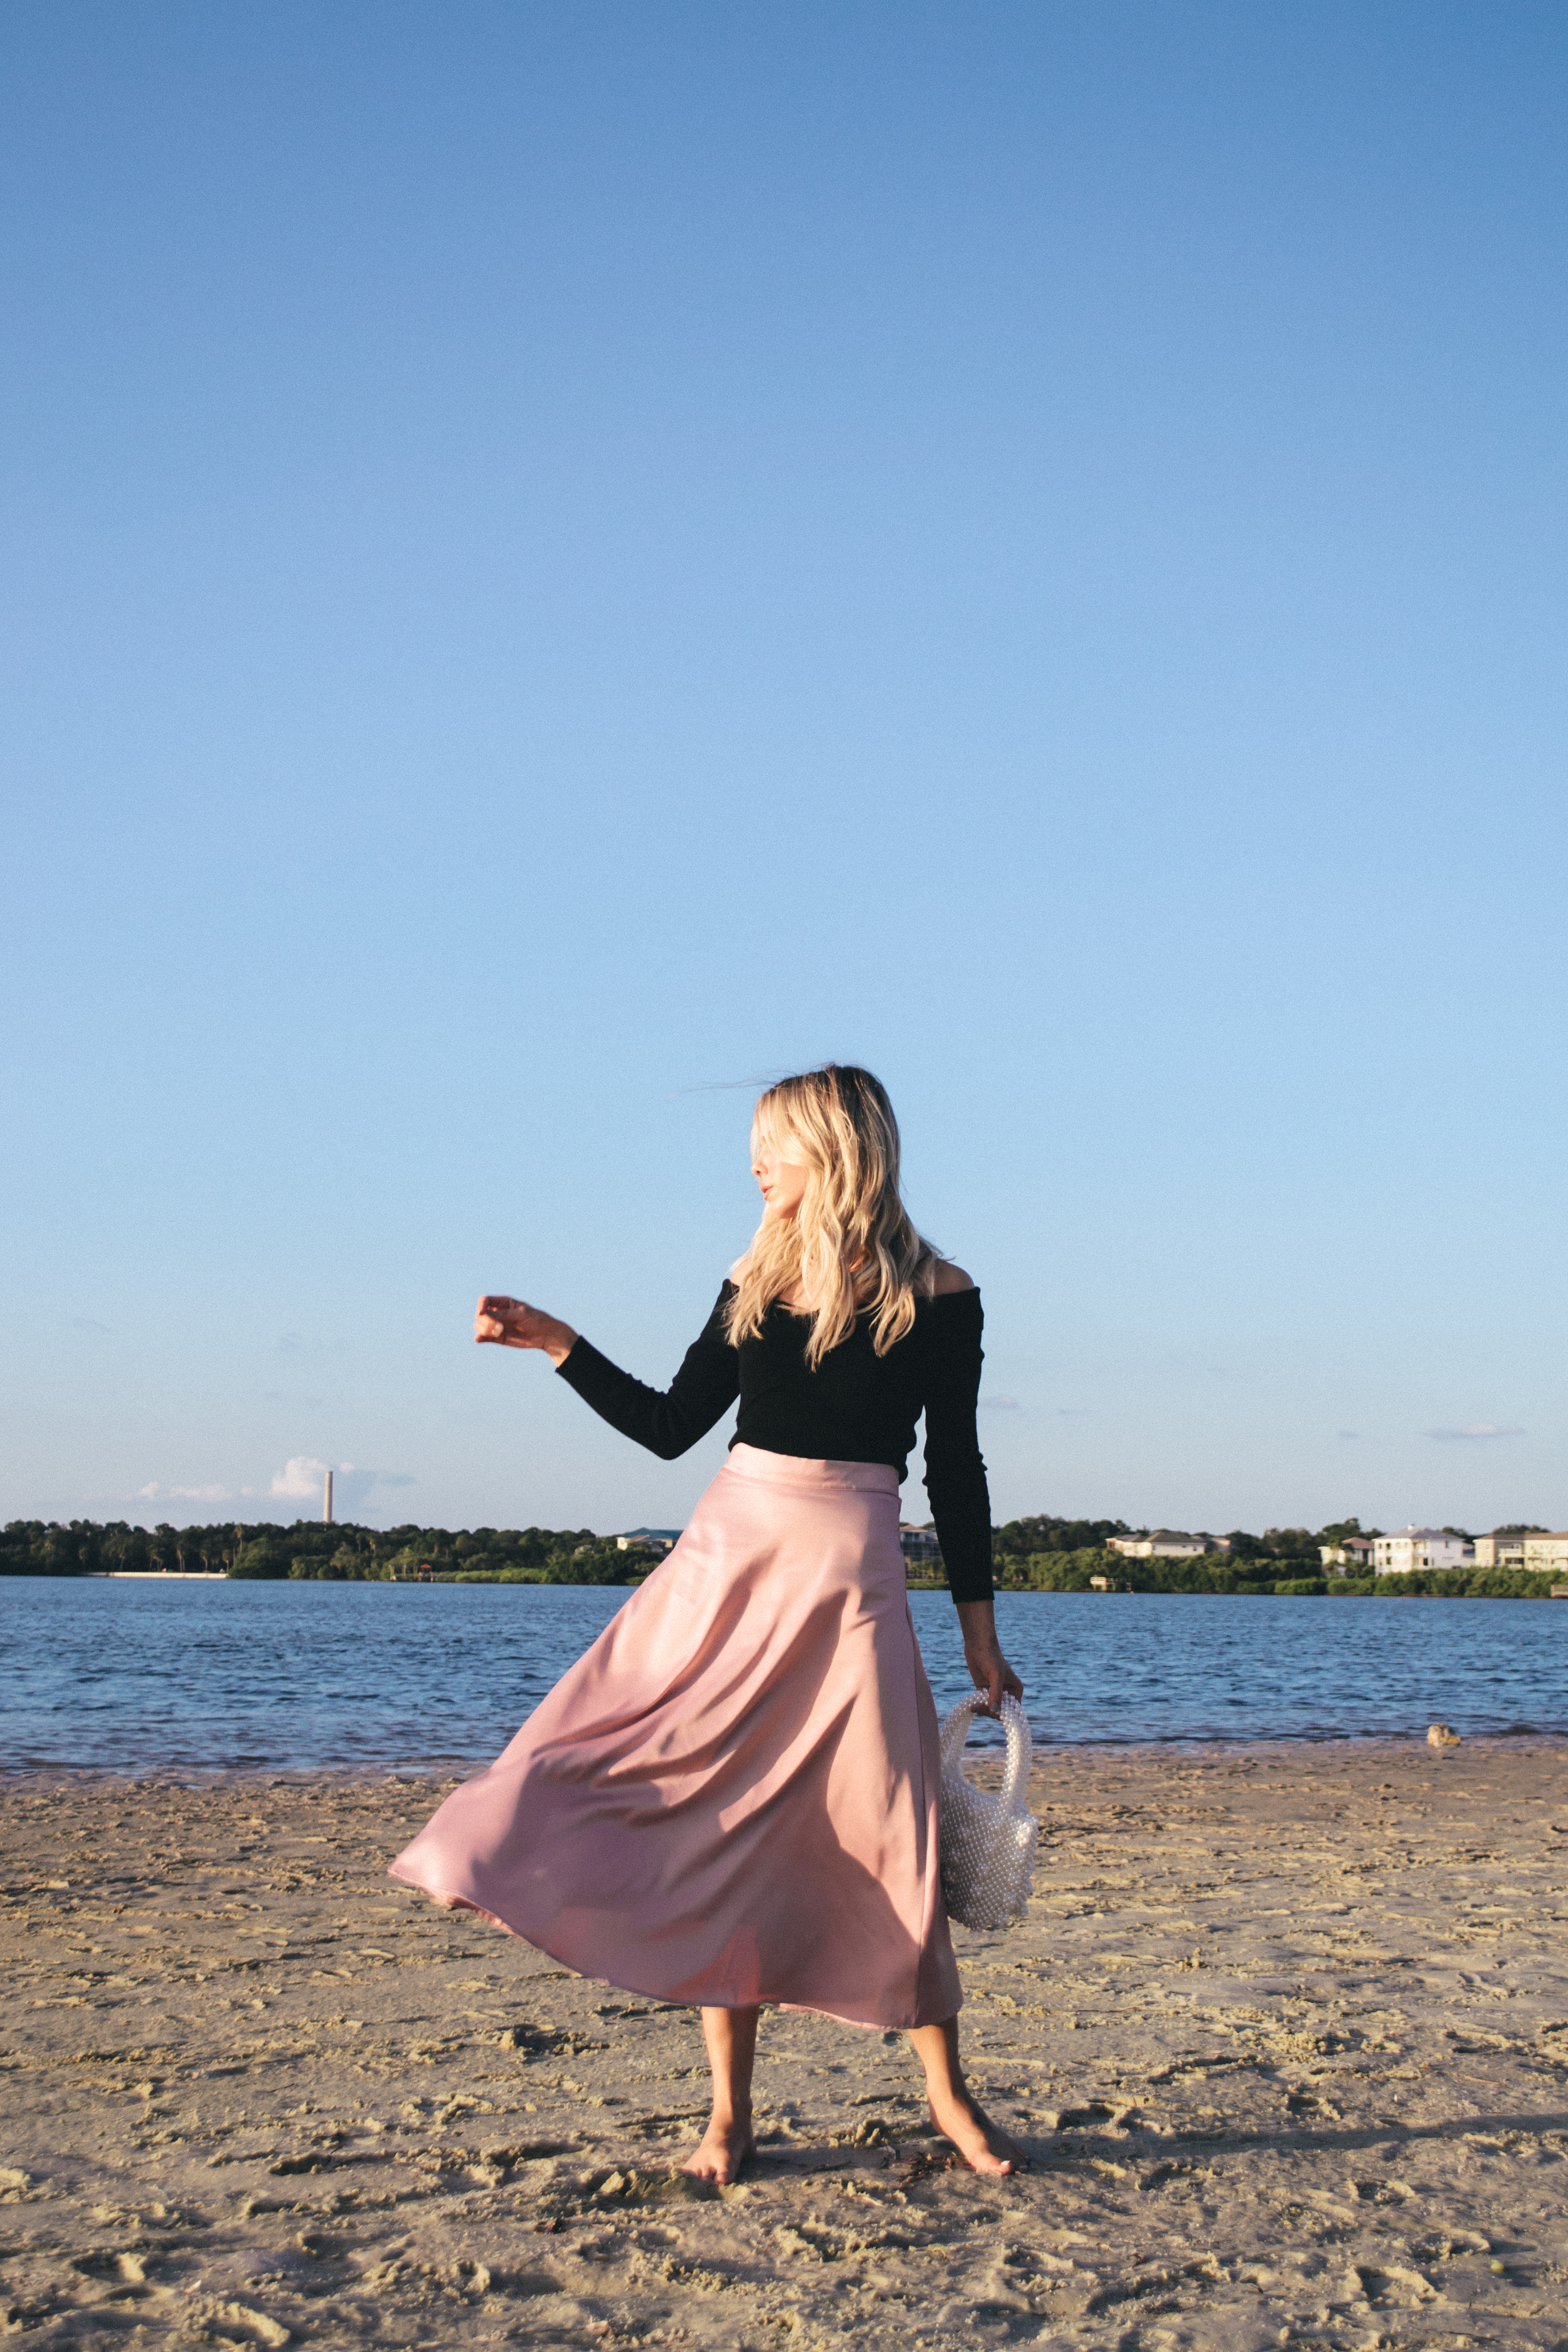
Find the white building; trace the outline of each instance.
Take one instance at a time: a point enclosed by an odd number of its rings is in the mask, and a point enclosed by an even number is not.
[[[640,1528],[616,1536],[615,1539],[617,1549],[643,1549],[666,1554],[680,1538],[683,1529]]]
[[[1532,1571],[1558,1571],[1568,1568],[1568,1532],[1542,1533],[1524,1537],[1523,1568]]]
[[[1418,1570],[1456,1569],[1474,1564],[1475,1549],[1469,1538],[1445,1529],[1416,1527],[1413,1523],[1403,1531],[1373,1539],[1374,1566],[1378,1573],[1407,1573]]]
[[[899,1529],[900,1545],[907,1566],[924,1566],[939,1562],[941,1558],[940,1545],[934,1530],[901,1523]]]
[[[1200,1557],[1218,1548],[1209,1537],[1166,1529],[1157,1529],[1146,1534],[1109,1539],[1107,1547],[1130,1559],[1171,1558],[1180,1559]]]
[[[1503,1567],[1521,1569],[1524,1568],[1527,1537],[1524,1533],[1500,1530],[1474,1538],[1474,1560],[1478,1567]]]
[[[1320,1556],[1324,1566],[1364,1571],[1373,1565],[1375,1538],[1353,1537],[1344,1538],[1340,1544],[1320,1546]]]

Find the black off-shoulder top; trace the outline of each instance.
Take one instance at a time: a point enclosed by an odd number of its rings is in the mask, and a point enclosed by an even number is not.
[[[558,1369],[560,1376],[614,1428],[666,1460],[678,1457],[710,1430],[738,1396],[739,1411],[732,1442],[796,1457],[887,1464],[904,1478],[922,1412],[925,1418],[925,1482],[954,1601],[987,1600],[992,1596],[990,1505],[976,1423],[983,1319],[978,1289],[971,1288],[917,1302],[913,1329],[879,1359],[873,1349],[869,1313],[811,1371],[804,1356],[810,1321],[776,1303],[758,1336],[733,1347],[723,1325],[733,1287],[727,1280],[704,1329],[692,1344],[667,1391],[654,1391],[621,1370],[580,1337]]]

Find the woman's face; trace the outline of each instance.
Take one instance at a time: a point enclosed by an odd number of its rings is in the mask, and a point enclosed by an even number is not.
[[[794,1216],[800,1209],[807,1186],[809,1171],[805,1165],[786,1156],[789,1147],[788,1139],[779,1141],[759,1130],[754,1133],[752,1171],[764,1198],[766,1214],[787,1219]]]

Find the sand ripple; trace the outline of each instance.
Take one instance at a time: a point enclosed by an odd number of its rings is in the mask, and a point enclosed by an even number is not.
[[[1030,1925],[1011,1935],[957,1935],[975,2076],[1036,2158],[1030,2176],[998,2185],[954,2170],[926,2130],[903,2041],[788,2016],[764,2022],[760,2162],[737,2190],[702,2191],[674,2169],[702,2115],[705,2078],[695,2019],[560,1973],[522,1947],[430,1908],[380,1873],[443,1791],[433,1781],[19,1780],[0,1790],[5,1836],[4,2305],[23,2344],[710,2344],[726,2347],[1020,2344],[1098,2347],[1561,2347],[1568,2338],[1568,1951],[1563,1934],[1568,1749],[1506,1741],[1442,1754],[1367,1746],[1204,1756],[1055,1755],[1036,1779],[1043,1843]]]

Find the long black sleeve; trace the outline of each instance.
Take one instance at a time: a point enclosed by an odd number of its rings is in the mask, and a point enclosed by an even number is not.
[[[706,1327],[688,1349],[667,1392],[651,1389],[614,1365],[587,1340],[580,1336],[557,1371],[612,1426],[667,1461],[678,1457],[711,1430],[737,1397],[739,1385],[738,1354],[724,1334],[723,1318],[730,1286],[727,1281]]]
[[[925,1385],[925,1483],[954,1602],[988,1600],[993,1596],[991,1518],[988,1482],[977,1439],[977,1407],[982,1361],[983,1313],[977,1289],[949,1294],[932,1303]]]

